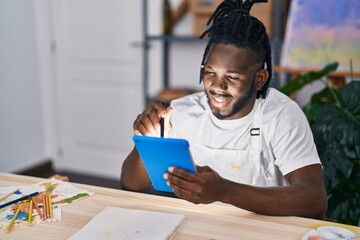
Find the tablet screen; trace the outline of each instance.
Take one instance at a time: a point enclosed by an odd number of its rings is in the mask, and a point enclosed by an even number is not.
[[[159,191],[173,192],[173,190],[166,184],[166,180],[162,177],[164,173],[168,172],[168,167],[172,166],[184,169],[192,172],[196,172],[196,169],[191,157],[189,149],[189,142],[183,139],[164,138],[134,135],[133,140],[154,188]]]

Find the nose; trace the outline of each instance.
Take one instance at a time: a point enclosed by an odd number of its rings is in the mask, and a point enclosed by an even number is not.
[[[212,87],[215,88],[220,88],[221,90],[225,90],[225,92],[228,88],[228,86],[226,82],[226,81],[223,80],[218,78],[216,79],[214,79],[212,83]]]

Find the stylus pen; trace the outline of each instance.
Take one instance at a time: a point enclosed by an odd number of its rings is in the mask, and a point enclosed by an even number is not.
[[[165,122],[164,124],[164,119],[162,116],[160,119],[160,124],[161,128],[160,137],[164,137],[164,126]]]
[[[160,137],[162,137],[163,139],[164,135],[164,128],[165,122],[164,124],[164,119],[162,116],[160,119],[160,127],[161,127],[160,131],[161,129],[160,133]],[[165,106],[165,104],[166,103],[162,102],[162,105]]]
[[[40,193],[37,192],[33,192],[35,193],[32,193],[26,196],[24,196],[14,200],[1,205],[0,204],[0,209],[5,207],[19,202],[27,199],[37,195]]]

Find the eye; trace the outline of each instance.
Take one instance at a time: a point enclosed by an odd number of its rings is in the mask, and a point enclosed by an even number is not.
[[[205,73],[205,75],[209,76],[213,76],[216,74],[212,71],[206,70]]]
[[[227,79],[231,81],[235,81],[239,80],[239,78],[234,76],[227,76]]]

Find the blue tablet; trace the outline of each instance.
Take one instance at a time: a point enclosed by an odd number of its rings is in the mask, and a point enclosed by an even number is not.
[[[183,139],[164,138],[134,135],[133,140],[154,188],[159,191],[174,192],[166,183],[166,181],[163,177],[163,173],[168,172],[168,167],[172,166],[184,169],[195,173],[196,169],[191,156],[189,149],[189,142]]]

